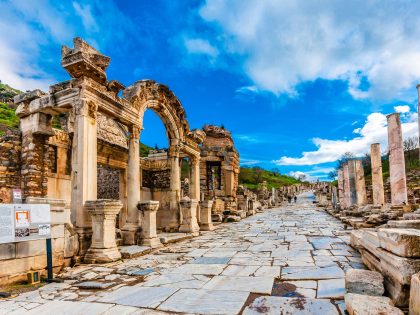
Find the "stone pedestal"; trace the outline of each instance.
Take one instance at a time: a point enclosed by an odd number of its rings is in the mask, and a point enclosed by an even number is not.
[[[395,113],[387,116],[388,128],[388,139],[389,161],[391,192],[391,201],[392,205],[398,205],[407,204],[408,200],[407,193],[405,165],[402,134],[400,118],[400,113]]]
[[[92,229],[93,231],[91,245],[84,258],[84,262],[89,263],[106,263],[115,261],[121,258],[121,255],[116,245],[115,230],[116,217],[122,207],[122,203],[118,200],[99,199],[99,200],[86,201],[85,208],[91,216],[92,220]]]
[[[178,232],[191,233],[195,236],[198,236],[200,228],[199,228],[196,215],[197,211],[198,201],[194,199],[185,198],[180,201],[181,212],[182,216],[182,222]]]
[[[157,236],[156,221],[156,213],[159,207],[159,201],[150,200],[146,201],[139,202],[137,206],[139,211],[142,213],[140,214],[141,220],[141,233],[142,245],[150,246],[154,248],[162,246],[160,240]]]
[[[212,221],[211,211],[213,203],[213,201],[212,200],[208,200],[206,201],[201,201],[200,204],[200,229],[204,231],[209,231],[214,230],[214,227]]]
[[[371,144],[371,158],[372,180],[372,190],[373,206],[382,206],[385,204],[384,189],[382,169],[381,152],[380,145],[379,143]]]

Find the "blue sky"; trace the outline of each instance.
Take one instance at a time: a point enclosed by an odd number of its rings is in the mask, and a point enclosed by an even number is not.
[[[420,21],[416,15],[420,8],[418,1],[291,1],[260,0],[236,1],[199,0],[183,1],[160,0],[148,1],[68,1],[26,0],[10,1],[0,0],[0,48],[0,80],[23,90],[39,88],[46,90],[50,84],[68,79],[68,75],[60,66],[60,44],[72,46],[72,38],[79,35],[112,59],[107,76],[128,85],[140,79],[152,79],[168,85],[181,101],[186,111],[191,128],[200,128],[205,124],[222,124],[232,132],[243,165],[258,165],[268,169],[278,168],[282,173],[295,174],[305,173],[310,178],[326,179],[337,158],[347,150],[363,156],[371,142],[380,142],[386,150],[386,114],[396,111],[402,112],[404,134],[407,138],[416,134],[417,84],[420,80]],[[165,147],[167,143],[163,125],[153,113],[146,112],[142,142]]]

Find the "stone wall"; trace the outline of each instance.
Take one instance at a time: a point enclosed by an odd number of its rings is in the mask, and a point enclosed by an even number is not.
[[[145,187],[156,189],[169,189],[170,187],[170,169],[165,169],[167,170],[142,170],[142,186]]]
[[[12,189],[16,188],[20,188],[20,171],[21,149],[21,140],[19,132],[8,130],[6,134],[0,137],[0,203],[12,203]]]
[[[98,199],[111,199],[120,200],[120,170],[98,164],[97,173],[97,191]]]

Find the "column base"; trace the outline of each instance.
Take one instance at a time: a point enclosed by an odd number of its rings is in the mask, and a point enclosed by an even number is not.
[[[181,225],[179,229],[179,232],[184,233],[189,233],[193,235],[194,236],[198,236],[199,234],[199,228],[192,228],[191,226],[187,225]]]
[[[79,246],[78,253],[79,256],[83,256],[86,254],[90,247],[92,239],[92,235],[93,233],[91,228],[77,228],[75,229],[78,235],[78,242]]]
[[[200,230],[205,231],[211,231],[215,229],[214,225],[211,223],[207,224],[200,224]]]
[[[155,237],[156,238],[148,238],[142,239],[142,245],[149,246],[153,248],[158,248],[163,246],[159,238]]]
[[[89,249],[86,254],[84,258],[84,263],[90,263],[88,264],[99,263],[107,263],[115,261],[121,259],[121,254],[116,246],[112,248],[100,249],[94,248],[96,249]]]
[[[121,234],[124,246],[125,245],[137,245],[137,241],[138,235],[137,233],[138,227],[131,224],[126,224],[121,230]]]

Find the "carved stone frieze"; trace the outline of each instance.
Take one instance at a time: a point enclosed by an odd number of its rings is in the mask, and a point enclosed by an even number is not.
[[[97,135],[98,139],[102,140],[109,143],[128,149],[127,135],[125,130],[113,119],[103,114],[98,112],[97,115]]]

